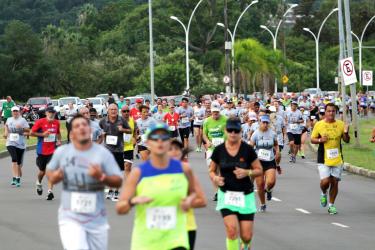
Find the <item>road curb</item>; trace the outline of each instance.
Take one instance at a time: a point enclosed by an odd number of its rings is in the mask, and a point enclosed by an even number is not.
[[[7,151],[4,151],[0,152],[0,159],[1,159],[5,158],[9,156],[9,152]],[[26,151],[28,151],[35,150],[37,147],[37,145],[30,145],[32,146],[27,146]]]
[[[344,167],[343,165],[344,170],[350,173],[366,177],[370,178],[375,179],[375,171],[366,169],[361,167],[356,166],[346,162],[344,162]],[[316,153],[318,149],[317,150],[317,146],[310,143],[308,143],[309,147],[312,151]]]

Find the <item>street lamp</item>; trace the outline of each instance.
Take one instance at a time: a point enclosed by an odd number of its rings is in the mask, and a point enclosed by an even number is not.
[[[292,4],[288,10],[284,13],[283,17],[279,22],[277,26],[274,35],[273,33],[269,28],[264,25],[260,25],[260,29],[261,28],[269,32],[272,38],[273,42],[273,49],[276,50],[277,46],[277,36],[280,28],[285,16],[294,8],[298,6],[298,4]],[[277,78],[275,75],[275,94],[277,94]]]
[[[259,0],[254,0],[246,7],[237,20],[232,34],[228,28],[227,31],[231,38],[231,44],[232,48],[231,48],[232,66],[232,91],[234,95],[235,93],[235,81],[234,62],[234,57],[235,55],[234,50],[235,38],[237,30],[239,23],[243,16],[248,10],[251,6],[259,2],[257,1]],[[225,25],[222,23],[217,23],[218,26],[225,28]]]
[[[153,42],[153,32],[152,13],[152,0],[149,0],[149,42],[150,64],[150,79],[151,97],[151,103],[154,104],[155,97],[154,84],[154,61]]]
[[[362,32],[360,39],[352,30],[351,33],[357,40],[359,45],[359,81],[361,85],[363,84],[362,81],[362,47],[364,35],[367,29],[367,28],[371,22],[375,19],[375,16],[373,16],[366,25]],[[367,87],[367,93],[368,91],[368,85]]]
[[[186,91],[189,92],[190,90],[190,78],[189,71],[190,73],[189,66],[189,33],[192,20],[193,17],[196,11],[199,6],[203,1],[204,0],[200,0],[196,5],[190,17],[187,27],[176,17],[175,16],[171,16],[170,18],[178,22],[182,25],[185,32],[185,44],[186,62]]]
[[[320,27],[317,35],[316,35],[308,28],[303,28],[304,31],[308,32],[313,36],[315,40],[316,54],[316,82],[317,92],[321,93],[320,92],[320,83],[319,76],[320,78],[319,71],[319,40],[321,33],[322,29],[324,25],[328,19],[333,13],[338,11],[338,8],[336,8],[332,10],[331,11],[326,17],[323,21]]]

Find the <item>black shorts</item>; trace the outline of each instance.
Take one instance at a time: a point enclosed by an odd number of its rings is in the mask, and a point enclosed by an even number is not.
[[[148,148],[144,146],[138,145],[138,153],[140,153],[140,152],[148,150]]]
[[[53,155],[38,155],[36,159],[36,165],[38,166],[39,170],[44,172],[46,169],[47,165],[50,161]]]
[[[276,162],[275,160],[269,161],[264,161],[260,160],[264,172],[270,169],[276,169]]]
[[[302,134],[306,132],[308,132],[308,130],[305,126],[302,131]]]
[[[290,133],[287,133],[288,138],[289,142],[292,141],[293,141],[295,145],[301,145],[301,134],[295,134],[288,132]]]
[[[14,146],[7,146],[7,149],[11,157],[12,161],[12,163],[17,163],[18,165],[22,165],[23,161],[23,157],[25,150],[26,149],[21,149]]]
[[[128,150],[130,151],[125,151],[123,155],[124,159],[123,157],[124,161],[128,162],[132,162],[134,159],[134,150]]]
[[[170,131],[170,134],[171,138],[177,138],[178,136],[178,130],[174,130],[176,131]]]
[[[232,211],[228,209],[221,209],[220,211],[223,218],[230,215],[236,215],[239,221],[254,221],[254,218],[255,214],[241,214],[237,212]]]
[[[191,131],[189,130],[192,128],[188,127],[186,128],[179,128],[179,132],[182,142],[184,139],[188,139]]]
[[[113,156],[114,156],[115,160],[119,167],[121,171],[124,171],[124,154],[121,152],[112,152]]]
[[[188,231],[189,244],[190,250],[194,250],[195,243],[196,239],[196,232],[197,234],[196,230],[192,230],[194,231]]]
[[[203,125],[196,125],[192,126],[195,128],[199,128],[199,129],[203,127]]]

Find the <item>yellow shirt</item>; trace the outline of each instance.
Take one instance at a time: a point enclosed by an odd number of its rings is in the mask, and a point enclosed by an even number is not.
[[[340,120],[336,120],[336,121],[332,123],[327,123],[324,119],[315,124],[314,128],[311,135],[312,138],[319,138],[325,136],[329,139],[327,142],[319,144],[318,155],[318,163],[321,163],[327,166],[342,166],[343,162],[341,143],[341,139],[344,133],[344,126],[345,128],[344,122]]]
[[[124,152],[134,150],[134,146],[132,138],[134,137],[135,129],[135,123],[134,119],[130,117],[128,122],[129,126],[131,129],[132,133],[130,134],[124,134]],[[127,142],[126,140],[129,140],[129,136],[130,137],[130,141]]]

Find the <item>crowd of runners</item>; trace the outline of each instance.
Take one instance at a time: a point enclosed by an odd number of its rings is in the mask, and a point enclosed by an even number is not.
[[[12,175],[11,186],[21,187],[23,157],[28,137],[37,137],[36,164],[37,168],[35,189],[38,196],[43,195],[44,186],[42,182],[46,174],[48,182],[46,200],[54,200],[53,186],[62,182],[63,190],[59,198],[61,203],[58,213],[58,224],[63,248],[68,250],[107,249],[109,228],[105,208],[105,199],[115,201],[118,214],[128,214],[131,209],[135,210],[131,250],[155,250],[194,249],[197,227],[193,210],[206,206],[207,199],[197,178],[189,164],[189,156],[192,150],[202,155],[202,165],[206,165],[208,174],[207,181],[212,181],[212,200],[217,203],[216,210],[221,213],[226,231],[226,250],[250,249],[254,230],[254,219],[257,212],[264,213],[273,207],[267,207],[277,183],[277,176],[283,174],[283,164],[288,161],[292,165],[304,159],[307,141],[319,145],[317,156],[321,192],[320,203],[322,207],[328,207],[328,214],[337,214],[335,202],[343,169],[342,141],[349,142],[349,125],[342,121],[343,110],[352,111],[351,103],[336,96],[312,97],[308,95],[284,95],[278,98],[271,96],[251,100],[219,94],[199,98],[192,104],[187,97],[180,102],[157,99],[155,107],[139,98],[133,106],[127,103],[108,103],[108,116],[99,119],[96,110],[89,106],[67,115],[68,138],[62,138],[59,121],[55,119],[55,111],[53,107],[46,108],[46,117],[35,122],[32,127],[21,117],[19,106],[7,104],[4,136],[12,162]],[[359,94],[358,99],[359,112],[365,116],[375,111],[375,107],[365,94]],[[288,151],[289,159],[282,160],[281,151]],[[62,146],[65,139],[70,142]]]

